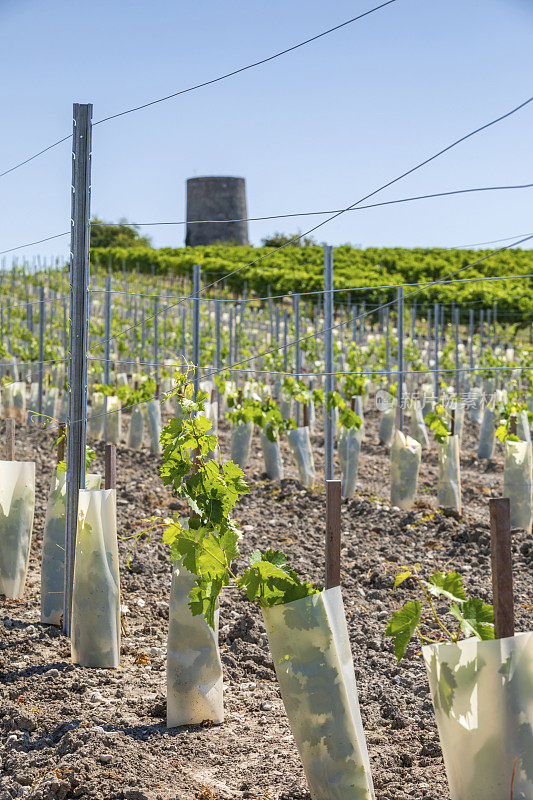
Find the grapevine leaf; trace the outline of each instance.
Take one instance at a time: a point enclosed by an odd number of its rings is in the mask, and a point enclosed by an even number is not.
[[[473,635],[482,640],[489,640],[494,639],[494,615],[492,606],[484,603],[480,598],[475,597],[467,600],[460,606],[453,604],[450,608],[450,613],[459,620],[461,629],[466,637]]]
[[[422,606],[420,602],[416,600],[412,600],[405,603],[403,607],[393,615],[386,628],[385,636],[393,637],[394,652],[399,663],[404,655],[408,644],[414,633],[419,623],[420,619]]]
[[[317,590],[308,582],[302,582],[296,572],[287,565],[285,554],[269,548],[263,555],[258,551],[254,551],[250,560],[251,567],[246,570],[237,583],[245,592],[249,600],[256,602],[260,605],[269,607],[274,605],[283,604],[314,594]]]
[[[395,591],[399,585],[411,576],[411,568],[403,568],[396,576],[393,587],[393,591]]]
[[[454,571],[446,572],[437,571],[429,577],[429,581],[422,581],[432,596],[444,596],[459,603],[462,603],[467,599],[463,588],[461,575]]]

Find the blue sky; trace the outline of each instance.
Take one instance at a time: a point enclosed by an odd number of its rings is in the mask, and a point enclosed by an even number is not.
[[[250,216],[344,207],[465,133],[513,107],[533,93],[533,4],[528,0],[398,0],[395,4],[280,59],[215,85],[95,127],[93,136],[92,211],[105,219],[143,222],[185,219],[185,178],[207,173],[245,176]],[[231,70],[280,50],[374,6],[377,0],[304,0],[207,0],[183,1],[97,0],[0,0],[2,47],[0,51],[0,172],[70,132],[72,102],[94,102],[94,120]],[[532,232],[532,189],[419,202],[346,214],[315,232],[316,239],[333,244],[348,242],[365,246],[454,246]],[[533,182],[533,103],[523,111],[478,136],[378,196],[376,200],[475,186]],[[68,142],[0,180],[0,251],[69,229],[70,146]],[[251,242],[277,230],[288,232],[310,228],[319,218],[251,223]],[[182,246],[184,227],[146,228],[155,245]],[[50,255],[68,253],[68,237],[18,253]]]

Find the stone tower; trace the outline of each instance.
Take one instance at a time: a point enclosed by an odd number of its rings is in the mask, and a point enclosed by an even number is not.
[[[245,179],[240,177],[208,176],[187,179],[187,225],[185,242],[186,246],[207,245],[217,242],[235,242],[241,245],[249,245],[247,221],[231,222],[227,220],[246,220],[247,214]],[[202,224],[189,224],[195,220],[220,220],[220,222],[206,222]]]

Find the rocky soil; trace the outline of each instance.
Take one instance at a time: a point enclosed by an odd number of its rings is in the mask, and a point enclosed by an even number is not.
[[[122,539],[123,640],[121,666],[116,670],[85,669],[71,663],[69,642],[58,629],[40,624],[40,555],[45,508],[52,471],[51,435],[20,426],[17,441],[17,459],[37,461],[37,503],[27,587],[23,601],[0,601],[0,800],[22,797],[40,800],[71,798],[146,800],[204,800],[248,798],[299,800],[310,797],[284,712],[260,614],[233,591],[222,597],[220,643],[225,675],[226,722],[218,726],[203,725],[167,730],[165,723],[165,655],[171,563],[165,547],[155,539],[133,553],[130,571],[125,564],[129,542]],[[436,510],[437,451],[424,452],[416,509],[403,513],[389,506],[388,451],[377,444],[377,419],[369,413],[361,460],[358,496],[342,505],[342,585],[363,718],[378,800],[448,800],[449,796],[426,676],[418,647],[411,645],[406,659],[398,666],[383,633],[389,614],[408,597],[408,582],[392,596],[393,577],[401,564],[419,562],[427,572],[449,564],[464,575],[467,590],[491,601],[490,576],[488,498],[502,491],[502,450],[497,449],[495,460],[479,462],[475,455],[476,428],[468,426],[462,450],[464,517],[448,515]],[[319,584],[323,581],[325,508],[324,490],[302,491],[287,446],[282,445],[287,477],[277,486],[264,476],[258,438],[247,474],[252,492],[239,503],[236,516],[243,529],[242,552],[244,557],[257,547],[276,546],[286,552],[293,566]],[[144,448],[137,452],[118,446],[118,531],[124,538],[142,529],[143,519],[153,514],[167,515],[182,508],[159,480],[157,459]],[[533,548],[531,537],[517,530],[513,545],[515,576],[517,630],[532,630]],[[221,455],[230,457],[227,425],[221,426]],[[318,472],[322,469],[321,436],[313,439]],[[103,446],[97,445],[97,467],[103,469]]]

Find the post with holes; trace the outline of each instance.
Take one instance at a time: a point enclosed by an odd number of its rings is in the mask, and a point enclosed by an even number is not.
[[[289,320],[288,313],[287,309],[284,309],[283,316],[283,321],[284,325],[283,330],[283,370],[285,374],[288,372],[288,332]]]
[[[69,358],[68,357],[68,330],[67,311],[67,307],[66,302],[63,298],[62,304],[63,322],[62,340],[63,338],[63,354],[65,359]]]
[[[301,358],[300,335],[300,294],[293,295],[293,305],[295,336],[295,374],[294,376],[295,380],[299,381],[301,376]],[[298,402],[296,409],[296,423],[299,428],[301,423],[300,405]]]
[[[159,309],[158,298],[154,298],[153,325],[154,340],[153,347],[153,358],[155,374],[155,379],[156,385],[159,385],[159,366],[158,362],[159,354]]]
[[[329,393],[334,389],[333,361],[333,246],[325,246],[324,251],[324,342],[325,372],[324,385],[326,403]],[[332,480],[334,473],[334,425],[333,408],[329,412],[326,407],[324,411],[325,429],[325,480]]]
[[[230,307],[229,312],[228,324],[229,344],[229,367],[234,363],[233,353],[233,307]],[[231,377],[233,378],[233,373]]]
[[[192,358],[194,369],[194,396],[196,399],[199,389],[200,377],[200,295],[201,269],[199,265],[193,265],[193,303]]]
[[[340,563],[341,541],[341,480],[336,480],[326,479],[326,547],[325,588],[329,589],[340,585]]]
[[[216,362],[215,366],[217,374],[219,374],[222,368],[221,357],[221,301],[217,299],[215,301],[215,325],[216,347]],[[218,419],[220,419],[221,397],[217,386],[216,393],[217,407]]]
[[[269,323],[270,333],[270,346],[272,346],[274,339],[274,316],[273,303],[271,289],[270,284],[267,288],[268,302]]]
[[[434,307],[434,390],[435,402],[438,402],[439,392],[439,318],[439,304],[435,302]]]
[[[104,311],[104,369],[103,382],[106,386],[110,384],[110,351],[111,329],[111,275],[108,273],[105,278]],[[103,429],[104,441],[107,440],[107,395],[104,393],[103,402]]]
[[[92,104],[74,104],[72,168],[71,258],[70,279],[69,393],[68,414],[66,499],[65,574],[63,631],[70,636],[73,577],[78,513],[79,490],[85,487],[87,392],[87,354],[90,264],[89,259],[90,237],[90,192],[92,117]]]
[[[427,311],[427,365],[429,369],[431,358],[431,346],[432,334],[431,311],[431,307],[429,304]]]
[[[6,418],[6,461],[14,461],[15,459],[14,452],[15,454],[15,420],[11,418]]]
[[[140,364],[142,370],[143,368],[146,338],[145,310],[141,304],[141,334],[140,357]]]
[[[45,324],[45,289],[43,285],[40,286],[39,305],[39,331],[38,354],[38,397],[37,410],[40,416],[43,412],[43,395],[44,373],[44,346]]]
[[[390,307],[388,306],[383,309],[383,323],[385,331],[385,366],[387,381],[388,384],[391,378],[390,371],[391,352],[390,347]]]
[[[491,553],[495,638],[499,639],[514,636],[514,610],[511,535],[510,510],[510,498],[491,498],[489,503],[491,538]]]
[[[454,317],[453,321],[454,327],[454,343],[455,349],[454,353],[455,357],[455,390],[457,401],[460,399],[461,383],[460,362],[459,353],[459,307],[454,307]]]
[[[105,489],[116,489],[116,444],[108,443],[105,447]]]
[[[474,368],[474,353],[473,349],[474,341],[474,310],[470,308],[469,313],[469,367],[472,371]]]
[[[404,423],[404,398],[403,394],[404,376],[404,297],[403,286],[398,286],[397,291],[397,307],[398,321],[397,325],[398,347],[398,361],[397,365],[398,373],[397,399],[399,414],[399,430],[403,433]]]

